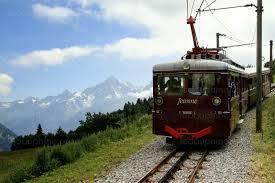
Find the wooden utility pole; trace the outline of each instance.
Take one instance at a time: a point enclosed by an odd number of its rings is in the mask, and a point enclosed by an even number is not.
[[[273,40],[270,40],[270,64],[269,62],[270,70],[270,82],[272,85],[273,81]]]
[[[256,132],[258,133],[262,132],[262,13],[263,11],[262,0],[257,0],[257,79],[256,98]]]

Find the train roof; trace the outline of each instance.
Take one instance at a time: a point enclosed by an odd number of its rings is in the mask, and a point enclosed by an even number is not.
[[[158,64],[153,67],[153,72],[159,72],[180,71],[184,71],[184,67],[188,66],[190,71],[231,71],[243,74],[248,76],[252,76],[256,75],[256,68],[247,68],[243,69],[234,65],[231,64],[226,61],[215,60],[207,59],[186,59],[176,62],[166,63],[162,64]],[[262,69],[263,73],[269,73],[269,69],[263,67]]]
[[[257,67],[252,67],[250,68],[245,68],[245,72],[247,73],[249,77],[256,76],[257,69],[255,68]],[[263,66],[262,69],[262,73],[270,73],[270,69]]]
[[[159,72],[178,71],[184,71],[183,67],[184,68],[187,64],[189,67],[188,71],[189,70],[194,71],[205,71],[209,70],[214,71],[229,70],[234,71],[240,73],[245,73],[245,71],[244,70],[240,68],[222,61],[217,60],[205,59],[185,59],[187,60],[183,60],[176,62],[162,64],[158,64],[153,67],[153,71],[155,72]]]

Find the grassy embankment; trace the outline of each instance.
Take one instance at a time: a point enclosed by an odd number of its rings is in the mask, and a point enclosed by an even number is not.
[[[5,177],[9,175],[10,172],[12,172],[20,167],[27,167],[31,165],[34,159],[35,153],[36,155],[37,150],[31,149],[27,149],[29,150],[23,150],[11,152],[0,152],[0,182],[3,182]]]
[[[253,170],[256,176],[254,177],[260,182],[273,182],[275,179],[275,124],[275,96],[273,96],[273,97],[265,101],[263,105],[263,135],[261,134],[254,134],[252,140],[254,148],[255,148],[255,152],[252,158],[253,164]],[[255,126],[254,124],[253,127],[254,132],[255,130]],[[251,123],[255,124],[255,122]]]
[[[93,182],[94,178],[104,174],[104,172],[127,158],[146,144],[155,139],[151,132],[151,116],[146,115],[118,129],[107,129],[106,131],[83,138],[80,142],[70,143],[60,146],[48,147],[37,150],[28,150],[24,156],[20,159],[21,153],[19,152],[4,153],[0,154],[0,160],[8,167],[5,171],[3,166],[0,170],[0,181],[4,181],[3,176],[7,174],[9,178],[4,180],[8,182],[20,182],[25,177],[31,182],[78,182],[84,180],[88,180]],[[12,161],[6,157],[10,157],[10,159],[16,159],[9,166],[7,162]],[[33,174],[37,175],[42,174],[40,177],[33,177]],[[19,169],[16,164],[20,163],[22,163]],[[25,170],[22,169],[22,165],[25,165]],[[12,158],[12,153],[14,157]]]

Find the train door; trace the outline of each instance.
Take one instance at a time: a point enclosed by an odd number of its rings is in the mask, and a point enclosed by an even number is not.
[[[230,111],[231,115],[230,124],[229,123],[231,133],[233,132],[235,128],[238,121],[239,121],[240,113],[240,100],[239,85],[238,81],[239,75],[232,73],[230,79],[230,89],[231,93],[230,100]]]

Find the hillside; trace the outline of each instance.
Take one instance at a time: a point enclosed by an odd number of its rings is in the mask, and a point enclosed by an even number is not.
[[[91,135],[75,143],[70,143],[60,146],[48,147],[40,149],[32,149],[21,151],[16,151],[8,153],[0,153],[0,182],[5,180],[5,176],[10,182],[20,182],[23,180],[32,178],[31,182],[78,182],[82,180],[89,180],[93,181],[95,177],[100,175],[111,167],[126,159],[146,144],[152,141],[156,137],[151,134],[151,118],[149,115],[145,115],[129,123],[118,129],[109,129],[103,132]],[[38,169],[40,170],[44,169],[42,167],[47,167],[50,171],[39,177],[33,179],[30,173]],[[58,157],[69,158],[67,163],[63,164],[56,164],[56,159],[53,161],[48,158],[57,156],[58,152]],[[37,151],[40,152],[36,155],[35,155]]]
[[[144,87],[137,87],[128,82],[126,83],[121,82],[114,77],[110,77],[103,82],[95,86],[86,89],[81,92],[71,92],[67,90],[56,96],[49,96],[42,99],[39,99],[35,97],[29,97],[25,99],[11,102],[0,102],[0,114],[2,123],[17,134],[22,135],[30,134],[35,132],[36,128],[39,123],[44,127],[44,132],[54,132],[60,125],[67,131],[74,129],[79,125],[79,120],[83,119],[86,112],[111,112],[123,107],[126,102],[131,101],[129,102],[135,101],[139,98],[148,97],[152,94],[152,89],[151,84]]]
[[[252,172],[251,174],[255,176],[254,177],[255,182],[274,182],[275,176],[275,166],[274,168],[275,160],[275,148],[274,150],[275,144],[275,109],[274,111],[275,105],[275,96],[274,96],[264,102],[263,107],[264,111],[263,112],[263,133],[256,133],[253,135],[252,142],[253,145],[255,150],[254,154],[252,158],[253,163]],[[254,118],[253,121],[253,126],[251,127],[253,131],[257,130],[255,128],[256,118]],[[274,90],[273,93],[274,95]]]
[[[0,123],[0,151],[9,151],[10,149],[11,144],[13,140],[16,136],[16,134],[10,130]]]

